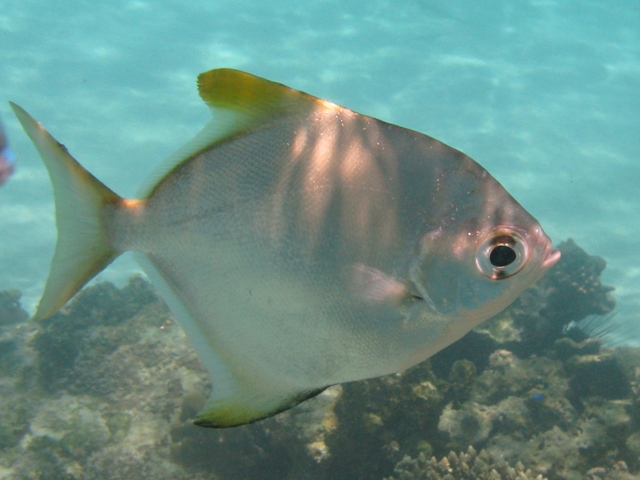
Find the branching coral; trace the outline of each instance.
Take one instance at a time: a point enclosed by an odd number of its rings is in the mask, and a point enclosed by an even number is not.
[[[457,454],[453,451],[438,461],[435,457],[427,458],[423,453],[414,458],[406,456],[396,466],[394,471],[395,475],[384,480],[547,480],[541,475],[537,475],[527,468],[519,461],[513,466],[502,460],[496,460],[490,454],[483,450],[478,453],[470,446],[467,451]]]

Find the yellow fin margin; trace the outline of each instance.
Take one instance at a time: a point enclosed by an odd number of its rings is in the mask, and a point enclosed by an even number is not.
[[[201,73],[198,77],[198,88],[200,96],[211,109],[213,118],[195,137],[163,161],[142,184],[138,191],[138,197],[146,198],[152,195],[159,182],[172,170],[195,155],[231,137],[245,133],[249,133],[263,122],[276,121],[279,116],[310,111],[316,108],[328,108],[337,106],[313,96],[278,83],[234,69],[222,68]]]
[[[278,83],[244,72],[232,69],[223,68],[212,70],[198,75],[198,87],[201,98],[211,107],[242,112],[251,112],[252,116],[262,116],[262,114],[274,114],[280,111],[299,106],[301,102],[319,102],[320,99]]]
[[[214,380],[213,393],[211,398],[197,416],[193,424],[209,428],[228,428],[256,422],[273,416],[292,408],[302,402],[319,394],[328,387],[324,387],[298,392],[292,395],[254,398],[250,395],[246,395],[242,398],[220,398],[216,393],[215,377]]]

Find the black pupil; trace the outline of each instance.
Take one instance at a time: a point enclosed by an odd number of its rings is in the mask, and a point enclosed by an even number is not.
[[[498,267],[504,267],[510,264],[515,261],[516,257],[516,253],[511,247],[503,245],[499,245],[492,250],[490,254],[490,261],[493,266]]]

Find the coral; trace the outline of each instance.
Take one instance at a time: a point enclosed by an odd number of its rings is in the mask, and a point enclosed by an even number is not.
[[[315,478],[379,478],[390,473],[394,465],[405,455],[417,455],[421,450],[431,449],[431,445],[440,435],[437,430],[438,416],[447,402],[446,395],[448,388],[446,381],[437,379],[427,361],[405,372],[376,379],[345,384],[340,398],[335,407],[335,413],[338,419],[338,428],[325,440],[331,454],[325,463],[326,477]],[[361,458],[367,456],[376,451],[376,462],[361,462]]]
[[[570,338],[565,337],[555,341],[553,349],[557,357],[558,357],[564,361],[575,355],[596,355],[601,351],[602,341],[596,338],[587,338],[579,342],[577,342]]]
[[[26,359],[24,349],[26,333],[29,328],[25,323],[28,318],[28,314],[20,308],[20,301],[21,293],[15,290],[9,291],[0,291],[0,377],[5,376],[13,376],[24,364]]]
[[[545,310],[551,320],[555,320],[564,325],[571,321],[576,321],[592,315],[603,315],[611,312],[615,306],[615,301],[611,294],[615,287],[603,285],[599,279],[606,266],[606,261],[600,257],[588,255],[584,250],[577,246],[574,240],[570,239],[557,246],[562,253],[561,261],[546,275],[542,283],[545,288],[551,289]]]
[[[484,446],[491,436],[499,434],[521,435],[526,432],[530,435],[556,425],[568,427],[577,419],[577,413],[565,396],[569,391],[568,381],[563,378],[562,366],[559,362],[543,357],[533,357],[527,360],[518,359],[513,353],[505,350],[497,350],[490,357],[489,366],[475,381],[469,394],[470,400],[456,409],[450,403],[444,410],[439,420],[438,429],[449,438],[448,448],[459,449],[467,445]]]
[[[526,292],[510,307],[509,311],[514,320],[514,327],[520,329],[521,340],[520,344],[524,354],[537,353],[553,344],[555,340],[564,336],[567,325],[593,315],[604,315],[609,313],[615,308],[615,301],[611,294],[615,287],[603,285],[600,277],[606,266],[605,260],[600,257],[589,255],[570,239],[557,246],[563,255],[560,260],[535,287]]]
[[[435,457],[427,458],[423,453],[419,454],[417,458],[405,457],[394,467],[395,476],[386,478],[386,480],[529,480],[547,480],[541,475],[537,475],[518,461],[513,467],[503,460],[497,460],[484,450],[478,453],[470,446],[467,451],[457,454],[453,451],[438,461]]]
[[[476,331],[484,334],[494,343],[490,351],[501,348],[513,351],[518,357],[524,357],[534,354],[540,355],[553,346],[555,341],[568,336],[579,342],[590,337],[604,337],[620,343],[631,331],[623,325],[617,325],[611,313],[615,306],[615,300],[611,294],[615,287],[603,285],[600,277],[607,264],[601,257],[589,255],[570,239],[557,246],[562,253],[560,261],[533,287],[524,292],[515,302],[502,313],[478,327]],[[483,339],[481,343],[475,341],[474,350],[481,352],[486,352],[487,339]],[[467,335],[470,339],[477,338],[472,335]]]
[[[630,394],[630,384],[620,365],[616,356],[611,350],[596,354],[588,355],[575,355],[569,358],[566,363],[566,368],[569,375],[571,387],[573,394],[577,399],[598,396],[608,399],[620,399],[627,398]]]
[[[205,397],[194,395],[185,398],[179,419],[173,423],[171,430],[171,459],[193,472],[210,471],[222,478],[258,478],[265,479],[300,478],[317,468],[319,463],[326,461],[330,452],[325,442],[325,437],[336,429],[336,421],[333,408],[342,388],[335,387],[325,391],[309,402],[302,403],[300,407],[259,423],[236,428],[215,431],[196,427],[191,423],[198,410],[204,405]],[[240,456],[244,461],[238,462]]]
[[[471,387],[477,376],[477,369],[474,363],[465,359],[457,360],[453,365],[449,377],[449,387],[451,391],[450,393],[457,402],[463,402],[469,398]]]
[[[610,467],[618,461],[636,461],[622,447],[632,431],[634,421],[626,410],[626,406],[617,402],[594,399],[587,404],[585,409],[571,426],[562,428],[557,426],[533,435],[517,436],[499,433],[492,437],[484,448],[496,458],[502,458],[508,461],[520,461],[531,466],[535,471],[553,478],[583,478],[587,470],[594,466]]]
[[[510,309],[422,364],[399,374],[332,387],[313,399],[275,417],[239,428],[216,430],[194,427],[192,421],[213,386],[181,329],[147,282],[136,276],[122,290],[103,282],[85,289],[62,311],[46,321],[30,322],[19,306],[19,293],[0,291],[0,343],[0,476],[12,480],[35,479],[104,480],[127,478],[218,480],[237,478],[338,480],[358,478],[525,479],[529,478],[610,480],[635,478],[640,470],[640,348],[607,348],[594,329],[567,327],[584,315],[605,312],[613,306],[609,288],[598,283],[604,262],[583,252],[572,241],[561,245],[566,262],[558,274],[525,293]],[[607,330],[611,317],[591,321]],[[560,303],[563,296],[577,305]]]
[[[16,290],[11,290],[7,291],[0,291],[0,326],[4,326],[11,325],[23,322],[28,319],[28,314],[20,308],[20,303],[21,293]]]
[[[18,447],[28,432],[30,419],[36,414],[37,399],[32,394],[30,377],[33,357],[26,347],[29,338],[33,336],[34,326],[26,321],[28,314],[20,308],[20,293],[15,291],[0,291],[0,353],[0,398],[2,402],[0,410],[0,470],[0,477],[2,471],[3,459],[10,459],[14,450]]]
[[[152,445],[148,445],[143,448],[133,449],[126,447],[119,447],[115,445],[111,445],[102,450],[99,455],[92,455],[83,469],[82,475],[76,478],[96,480],[137,479],[155,479],[160,480],[164,479],[179,480],[211,480],[215,478],[208,472],[187,472],[164,456],[159,454],[158,448]]]
[[[624,461],[620,461],[608,468],[598,467],[588,470],[585,475],[585,480],[636,480],[638,475],[630,474],[627,465]]]
[[[3,478],[107,479],[132,477],[124,473],[149,473],[149,478],[199,478],[197,474],[183,472],[181,466],[169,461],[169,434],[184,393],[207,387],[206,375],[182,332],[171,320],[163,303],[158,300],[148,283],[134,276],[122,290],[106,283],[93,285],[80,294],[65,311],[44,322],[25,322],[19,341],[29,346],[23,354],[25,364],[7,387],[0,382],[5,408],[0,409],[0,445],[5,451],[0,460],[0,468]]]
[[[64,395],[57,398],[52,398],[43,403],[30,424],[30,438],[27,443],[31,442],[40,437],[48,437],[57,441],[61,454],[69,458],[81,459],[102,448],[110,440],[110,434],[102,417],[97,412],[100,405],[97,401],[89,397]]]
[[[471,387],[468,401],[457,407],[451,402],[443,410],[438,425],[440,432],[446,435],[445,446],[457,451],[468,445],[484,449],[496,457],[512,462],[522,461],[538,473],[554,478],[582,478],[584,465],[610,465],[614,459],[635,465],[634,455],[624,446],[633,431],[635,422],[633,409],[627,404],[611,400],[629,396],[631,387],[627,374],[611,351],[600,351],[600,342],[585,341],[581,345],[569,340],[560,342],[563,359],[532,356],[524,360],[505,350],[497,350],[490,356],[488,366],[477,378]]]
[[[79,363],[92,362],[103,365],[102,358],[110,354],[124,344],[135,344],[144,330],[129,321],[145,308],[153,304],[155,309],[151,321],[158,323],[163,315],[169,317],[168,311],[148,283],[138,276],[133,276],[124,288],[120,290],[110,283],[100,283],[85,289],[64,309],[47,319],[40,322],[40,327],[31,344],[38,356],[36,366],[40,383],[50,393],[62,388],[67,388],[74,383],[74,377],[83,368],[77,368]],[[90,374],[95,380],[99,380],[95,371]],[[86,385],[78,388],[86,390]]]
[[[441,415],[439,420],[438,427],[440,431],[447,434],[455,446],[459,447],[463,445],[477,445],[486,442],[486,441],[493,429],[493,425],[497,420],[499,414],[496,408],[494,408],[472,402],[467,402],[459,409],[452,408],[452,404],[447,405]]]
[[[475,384],[472,399],[485,404],[494,404],[509,396],[527,396],[533,391],[547,395],[560,396],[565,394],[568,390],[568,383],[563,377],[563,368],[560,363],[546,357],[533,356],[528,359],[521,359],[508,350],[498,349],[489,356],[489,365],[482,373]]]

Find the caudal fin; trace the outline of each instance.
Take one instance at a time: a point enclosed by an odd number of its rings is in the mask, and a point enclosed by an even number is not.
[[[47,169],[53,185],[58,233],[57,243],[45,289],[34,318],[43,319],[53,314],[60,308],[88,282],[122,253],[109,245],[100,217],[100,211],[106,203],[119,203],[122,199],[98,180],[75,160],[62,144],[58,143],[45,129],[22,108],[10,102],[11,107],[40,154]]]

